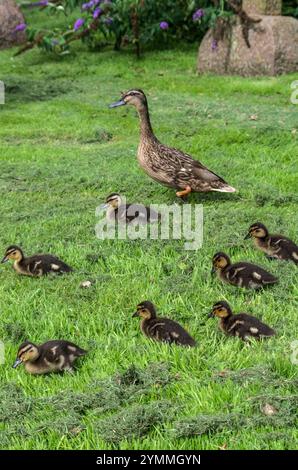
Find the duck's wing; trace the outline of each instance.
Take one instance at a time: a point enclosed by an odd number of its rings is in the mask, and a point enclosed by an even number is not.
[[[195,191],[210,191],[231,192],[235,192],[235,189],[228,185],[224,179],[210,170],[200,162],[198,160],[194,160],[193,157],[177,149],[168,147],[160,144],[160,150],[163,156],[164,164],[174,183],[178,187],[182,187],[190,186]]]
[[[85,355],[87,351],[74,344],[74,343],[63,340],[52,340],[45,343],[41,346],[43,353],[43,357],[44,357],[51,362],[55,362],[61,360],[61,356],[67,357],[71,355],[77,357]]]
[[[276,247],[276,254],[284,258],[285,259],[290,259],[296,263],[297,265],[298,263],[298,247],[293,241],[288,238],[281,235],[274,235],[270,237],[271,244],[275,247]]]
[[[160,215],[154,210],[141,204],[127,204],[125,207],[126,220],[128,223],[135,222],[139,223],[140,224],[146,224],[151,222],[158,221],[160,217]]]
[[[272,328],[265,324],[255,317],[244,313],[239,313],[241,314],[234,315],[231,320],[228,327],[228,331],[229,333],[240,337],[245,340],[249,336],[257,338],[273,336],[275,332]]]
[[[245,282],[247,275],[247,266],[243,263],[239,262],[229,266],[225,271],[225,276],[228,281],[240,287],[245,287]]]
[[[56,274],[61,274],[71,272],[73,269],[61,260],[52,255],[46,254],[44,255],[35,255],[27,259],[28,266],[31,273],[37,275],[43,275],[51,273]]]
[[[60,345],[58,341],[49,341],[43,344],[44,345],[39,346],[40,354],[39,360],[45,362],[46,364],[46,362],[54,364],[59,362],[62,351],[61,350]]]
[[[227,272],[227,276],[228,280],[240,287],[250,287],[255,288],[264,286],[264,285],[276,283],[278,279],[270,273],[264,269],[256,265],[249,263],[244,262],[240,262],[232,265],[228,268]]]
[[[178,323],[174,321],[167,318],[158,318],[152,326],[152,333],[154,333],[155,338],[161,341],[169,343],[173,343],[181,345],[195,346],[196,342],[182,326]]]
[[[247,263],[247,267],[246,270],[248,277],[250,277],[253,281],[262,285],[270,284],[278,282],[278,278],[259,266],[253,264]]]

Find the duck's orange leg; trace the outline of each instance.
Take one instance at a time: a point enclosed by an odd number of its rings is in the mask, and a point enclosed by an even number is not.
[[[189,186],[186,186],[186,188],[184,190],[176,192],[176,196],[179,197],[183,197],[188,195],[192,190],[193,189]]]

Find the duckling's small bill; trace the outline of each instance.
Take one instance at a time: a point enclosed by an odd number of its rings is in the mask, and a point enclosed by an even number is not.
[[[18,358],[17,358],[12,366],[13,368],[17,368],[21,363],[22,365],[22,360]]]

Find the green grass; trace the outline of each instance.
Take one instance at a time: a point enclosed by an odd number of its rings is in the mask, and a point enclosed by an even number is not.
[[[0,337],[5,345],[5,364],[0,366],[1,397],[7,411],[0,425],[0,447],[16,449],[129,449],[217,449],[226,444],[228,449],[276,449],[297,448],[297,407],[280,405],[285,397],[294,395],[297,384],[297,365],[290,364],[291,342],[298,339],[297,294],[297,269],[293,264],[270,262],[243,239],[249,225],[257,220],[264,222],[273,232],[280,231],[297,241],[297,109],[289,100],[294,75],[275,78],[246,79],[235,77],[196,76],[196,47],[189,46],[174,50],[147,53],[139,62],[128,52],[87,53],[83,46],[76,46],[72,55],[61,60],[33,51],[12,60],[12,51],[0,52],[0,78],[7,84],[7,103],[0,107],[0,160],[1,220],[0,231],[2,251],[11,243],[20,244],[28,255],[40,251],[56,254],[77,269],[73,275],[57,278],[32,279],[17,276],[8,264],[0,267]],[[120,191],[132,202],[171,204],[175,199],[174,192],[156,184],[141,171],[135,158],[139,134],[135,110],[124,108],[109,111],[107,104],[119,98],[120,90],[142,87],[148,96],[155,131],[162,141],[193,154],[239,190],[235,195],[191,195],[190,202],[204,204],[204,244],[198,252],[185,252],[184,241],[100,241],[95,236],[95,210],[109,192]],[[22,368],[11,369],[19,343],[26,338],[38,343],[51,339],[66,338],[91,351],[80,362],[74,375],[29,376]],[[280,283],[270,290],[257,293],[238,290],[210,278],[211,257],[218,250],[226,250],[234,260],[251,260],[279,275]],[[213,320],[206,321],[206,315],[214,301],[228,299],[235,311],[249,311],[276,328],[277,336],[265,342],[249,346],[222,334]],[[162,313],[181,322],[198,341],[198,347],[191,350],[152,343],[141,335],[137,320],[131,318],[137,303],[145,299],[151,299]],[[135,365],[145,374],[149,363],[168,364],[170,379],[162,382],[148,382],[143,391],[135,390],[128,401],[113,402],[113,393],[100,408],[91,399],[102,383]],[[142,423],[143,435],[131,435],[131,429],[121,428],[123,439],[116,443],[110,436],[111,426],[127,416],[130,423]],[[279,410],[275,417],[268,418],[261,412],[263,400]],[[80,282],[90,278],[96,282],[90,289],[80,289]],[[175,417],[163,416],[170,400]],[[76,409],[71,403],[90,401],[91,405]],[[52,405],[60,396],[64,412]],[[223,370],[234,371],[226,377],[217,376]],[[243,368],[252,372],[246,377]]]

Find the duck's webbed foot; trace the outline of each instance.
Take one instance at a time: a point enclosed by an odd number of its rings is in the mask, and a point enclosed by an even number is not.
[[[192,189],[190,186],[186,186],[186,188],[184,190],[176,192],[176,196],[180,198],[185,198],[191,193]]]

